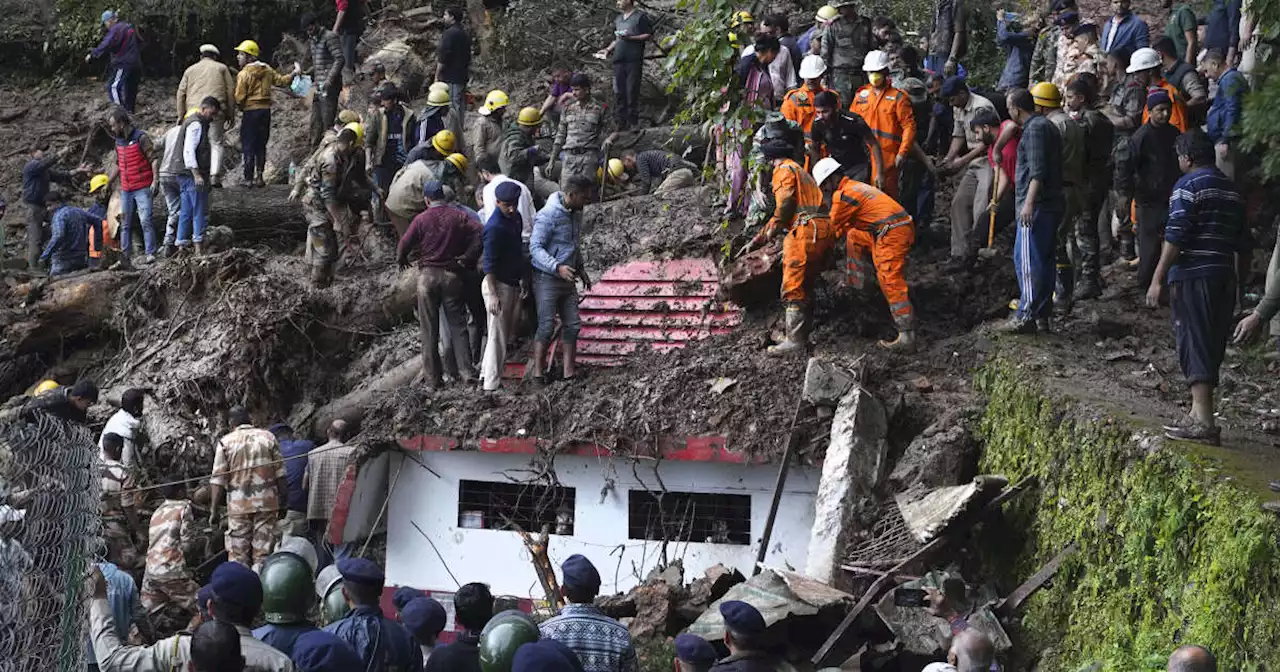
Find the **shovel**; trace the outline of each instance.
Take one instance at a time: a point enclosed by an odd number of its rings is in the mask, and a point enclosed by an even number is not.
[[[994,232],[998,203],[996,199],[997,185],[997,180],[993,177],[991,193],[991,200],[989,206],[989,226],[987,246],[978,250],[978,257],[985,259],[991,259],[997,256],[998,252],[994,247]]]

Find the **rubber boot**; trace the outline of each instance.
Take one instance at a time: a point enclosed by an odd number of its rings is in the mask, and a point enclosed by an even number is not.
[[[1120,234],[1120,253],[1122,258],[1126,261],[1131,261],[1137,258],[1134,234],[1128,231],[1122,231]]]
[[[786,337],[782,343],[768,347],[767,354],[775,356],[783,356],[803,352],[807,349],[807,333],[808,323],[805,308],[802,304],[791,304],[786,307],[785,317],[786,327]]]
[[[329,287],[332,282],[333,273],[331,265],[326,264],[316,264],[311,267],[311,278],[312,286],[317,289],[323,289]]]
[[[1054,298],[1054,307],[1056,311],[1064,315],[1070,315],[1073,306],[1075,281],[1073,268],[1061,268],[1056,270],[1056,280]]]
[[[1073,297],[1075,301],[1089,300],[1099,298],[1102,294],[1102,290],[1100,278],[1096,275],[1091,273],[1087,273],[1082,275],[1080,283],[1076,286]]]
[[[879,345],[883,348],[893,351],[908,351],[915,346],[916,341],[914,329],[906,329],[899,332],[897,338],[892,341],[879,340]]]

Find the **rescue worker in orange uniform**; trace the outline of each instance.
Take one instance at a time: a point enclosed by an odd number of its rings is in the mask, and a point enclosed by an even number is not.
[[[899,203],[879,189],[843,176],[838,162],[832,158],[825,158],[814,167],[814,178],[823,190],[833,189],[829,221],[834,234],[846,236],[847,271],[850,284],[859,289],[863,286],[866,273],[866,254],[870,254],[879,285],[887,300],[898,334],[894,341],[880,341],[880,346],[893,350],[910,348],[915,342],[915,325],[914,312],[904,275],[906,257],[914,241],[914,225],[911,218]]]
[[[867,74],[870,83],[859,88],[854,95],[849,111],[861,116],[871,129],[879,144],[882,154],[881,168],[884,177],[873,175],[871,180],[893,199],[898,197],[900,172],[915,141],[917,129],[911,104],[907,93],[894,87],[889,77],[890,59],[886,52],[877,50],[868,53],[864,60],[863,69]]]
[[[804,168],[808,171],[812,128],[816,115],[816,107],[815,103],[817,95],[825,91],[831,91],[824,86],[823,79],[827,66],[819,55],[809,55],[802,60],[799,73],[804,82],[800,87],[787,92],[783,99],[780,110],[784,118],[797,124],[804,131],[806,148]],[[838,94],[836,107],[839,108]]]
[[[772,140],[765,143],[761,149],[763,156],[773,164],[772,186],[776,205],[774,214],[744,249],[742,254],[758,248],[780,235],[786,235],[783,244],[782,298],[785,304],[785,337],[781,343],[767,348],[770,355],[783,355],[806,350],[809,325],[806,285],[810,275],[816,275],[816,266],[834,243],[835,235],[817,183],[793,158],[794,148],[784,141]]]

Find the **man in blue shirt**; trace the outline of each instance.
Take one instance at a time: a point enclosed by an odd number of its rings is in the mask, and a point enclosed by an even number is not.
[[[1006,62],[997,86],[997,92],[1003,93],[1013,88],[1023,88],[1027,87],[1029,69],[1036,36],[1039,27],[1034,20],[1024,31],[1017,21],[1011,20],[1002,9],[997,11],[997,43],[1006,50]]]
[[[1215,148],[1218,166],[1228,178],[1235,179],[1238,154],[1238,139],[1242,131],[1241,118],[1244,97],[1249,91],[1249,86],[1243,75],[1230,65],[1224,53],[1216,49],[1209,49],[1204,59],[1203,65],[1205,76],[1217,82],[1217,91],[1208,110],[1205,129]]]
[[[287,492],[287,511],[281,526],[285,537],[292,536],[306,537],[308,529],[307,515],[307,496],[305,478],[305,471],[308,460],[304,457],[316,446],[313,441],[296,437],[293,429],[287,423],[278,423],[268,428],[278,441],[282,458],[286,460],[285,464]]]
[[[1212,141],[1202,132],[1195,128],[1177,137],[1176,150],[1180,169],[1185,173],[1177,182],[1169,202],[1169,214],[1159,261],[1146,296],[1147,304],[1154,309],[1163,301],[1167,282],[1177,351],[1182,372],[1190,387],[1192,402],[1189,418],[1165,427],[1167,437],[1220,445],[1221,429],[1215,423],[1213,395],[1219,380],[1219,371],[1232,330],[1239,269],[1247,269],[1251,240],[1244,214],[1243,201],[1232,182],[1216,167]]]
[[[1206,18],[1204,39],[1202,46],[1206,49],[1217,49],[1226,55],[1228,64],[1234,63],[1239,43],[1239,27],[1241,16],[1242,0],[1213,0]]]
[[[40,257],[45,219],[48,215],[45,201],[50,189],[51,183],[70,184],[74,176],[72,172],[62,170],[55,167],[63,153],[49,153],[46,146],[40,145],[32,151],[30,160],[24,166],[22,173],[23,182],[22,199],[28,210],[27,229],[27,260],[29,268],[34,268]]]
[[[338,561],[338,567],[343,579],[342,592],[352,609],[345,618],[325,627],[325,631],[335,635],[349,645],[361,659],[362,668],[366,672],[420,672],[423,663],[421,652],[404,626],[383,616],[379,605],[384,582],[383,572],[376,564],[364,558],[348,558]]]
[[[506,358],[506,349],[509,338],[515,334],[520,316],[521,288],[527,267],[521,237],[523,221],[517,209],[522,193],[519,182],[507,181],[497,185],[495,192],[496,206],[483,230],[482,270],[485,275],[482,284],[482,292],[488,316],[488,338],[481,364],[481,377],[484,391],[492,391],[499,389]]]
[[[123,639],[127,638],[131,624],[136,624],[145,642],[149,644],[155,640],[151,625],[141,604],[135,581],[128,573],[121,570],[114,564],[107,562],[99,562],[98,566],[106,580],[107,586],[107,598],[117,636]],[[89,672],[96,672],[98,668],[90,637],[88,645],[87,663]]]
[[[586,275],[580,249],[583,210],[595,188],[594,180],[581,176],[569,177],[567,189],[551,196],[545,206],[536,214],[529,246],[533,268],[533,287],[537,305],[538,323],[534,344],[534,383],[545,383],[544,369],[547,350],[554,332],[556,316],[560,317],[564,380],[571,380],[576,374],[576,341],[580,329],[577,282],[581,280],[588,289],[591,283]]]
[[[111,102],[131,113],[134,111],[136,97],[141,77],[140,38],[136,30],[131,24],[120,21],[115,11],[107,10],[102,13],[101,20],[107,31],[101,42],[85,58],[86,63],[109,53],[110,61],[106,76],[106,86]]]
[[[1132,52],[1140,48],[1149,47],[1149,29],[1145,22],[1131,12],[1131,0],[1111,0],[1111,8],[1114,15],[1103,26],[1101,36],[1101,46],[1103,51],[1109,54],[1116,51]]]
[[[92,231],[101,225],[101,220],[86,210],[66,204],[61,194],[53,191],[48,197],[48,202],[55,206],[51,224],[51,237],[39,260],[40,264],[48,266],[49,276],[62,275],[87,268],[89,264],[89,239]]]
[[[1019,284],[1020,296],[1017,313],[999,330],[1006,333],[1026,334],[1049,330],[1055,279],[1055,236],[1065,212],[1065,196],[1063,186],[1062,138],[1056,126],[1037,111],[1034,100],[1027,89],[1015,89],[1006,96],[1011,119],[1022,128],[1017,153],[1015,181],[1015,210],[1018,224],[1014,249],[1015,269]]]

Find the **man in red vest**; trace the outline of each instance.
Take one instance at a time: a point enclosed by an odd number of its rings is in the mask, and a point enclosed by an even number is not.
[[[132,248],[133,213],[138,214],[143,234],[147,264],[155,261],[156,247],[155,233],[152,223],[152,200],[154,145],[149,135],[133,126],[128,112],[121,108],[115,108],[109,117],[109,128],[115,140],[116,165],[113,179],[118,179],[121,196],[121,206],[120,247],[126,262],[131,258]]]

